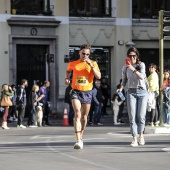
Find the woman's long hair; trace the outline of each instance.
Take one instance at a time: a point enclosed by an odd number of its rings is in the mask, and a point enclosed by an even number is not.
[[[118,96],[115,92],[115,94],[113,94],[112,101],[114,102],[117,96]]]
[[[137,48],[133,47],[130,47],[127,52],[127,57],[131,51],[132,52],[136,53],[137,56],[136,61],[137,61],[136,64],[138,64],[140,60],[139,56],[140,58],[140,54]]]

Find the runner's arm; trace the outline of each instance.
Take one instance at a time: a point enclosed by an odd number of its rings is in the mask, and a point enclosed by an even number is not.
[[[97,79],[101,79],[101,72],[98,70],[93,66],[92,68],[94,75]]]
[[[71,72],[67,70],[66,71],[65,83],[66,85],[70,84],[70,80]]]

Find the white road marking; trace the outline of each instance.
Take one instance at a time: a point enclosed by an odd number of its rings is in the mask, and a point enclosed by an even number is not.
[[[70,155],[57,150],[56,149],[51,147],[50,144],[49,138],[46,142],[47,147],[52,151],[60,154],[64,156],[66,156],[72,159],[73,159],[83,162],[93,165],[99,167],[106,168],[107,169],[118,170],[120,169],[117,169],[110,167],[102,165],[96,163],[85,159],[81,159],[77,157],[73,156]]]
[[[83,137],[83,141],[98,140],[105,140],[107,138],[86,138],[84,139]]]
[[[170,155],[170,148],[163,148],[162,150],[169,153]]]
[[[60,135],[54,136],[55,135],[51,136],[44,136],[36,135],[38,136],[34,136],[29,139],[45,139],[58,138],[69,138],[73,136],[74,135],[69,135],[71,136],[67,135],[68,136],[65,135],[66,136],[62,135],[58,136]]]
[[[109,135],[121,137],[130,137],[131,138],[132,137],[131,134],[126,135],[128,134],[119,133],[121,134],[117,133],[109,132],[110,133],[106,133]],[[170,136],[170,134],[145,134],[143,135],[147,137],[148,135],[148,137],[151,136]]]

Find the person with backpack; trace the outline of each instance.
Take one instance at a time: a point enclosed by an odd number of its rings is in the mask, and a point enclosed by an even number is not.
[[[27,127],[23,125],[23,121],[25,114],[25,110],[27,102],[26,96],[26,92],[25,89],[28,85],[28,80],[24,79],[21,80],[21,85],[18,86],[17,91],[17,97],[16,101],[18,113],[18,117],[17,128],[25,128]]]

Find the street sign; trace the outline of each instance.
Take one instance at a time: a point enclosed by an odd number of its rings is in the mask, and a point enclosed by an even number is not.
[[[54,54],[47,54],[47,62],[50,63],[54,63]]]

